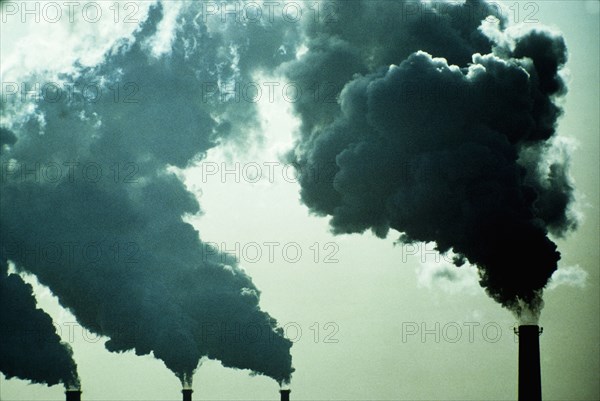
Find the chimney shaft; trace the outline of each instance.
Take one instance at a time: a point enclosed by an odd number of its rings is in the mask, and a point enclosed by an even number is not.
[[[192,401],[192,396],[193,390],[191,389],[182,389],[183,401]]]
[[[281,401],[290,401],[290,394],[291,390],[287,389],[285,390],[280,390],[281,397],[280,398]]]
[[[538,325],[522,325],[518,327],[519,347],[518,387],[518,401],[542,401],[541,388],[540,351],[539,348],[539,336],[541,331]]]
[[[65,393],[66,397],[66,401],[80,401],[81,399],[81,391],[79,390],[67,390]]]

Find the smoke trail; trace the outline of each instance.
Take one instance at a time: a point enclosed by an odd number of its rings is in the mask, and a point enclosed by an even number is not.
[[[8,274],[8,266],[5,259],[0,261],[0,370],[8,379],[15,377],[35,383],[44,383],[51,386],[62,382],[67,387],[79,387],[79,381],[77,373],[77,367],[72,357],[72,351],[68,344],[61,343],[61,339],[57,333],[50,317],[42,309],[37,309],[32,287],[15,274]]]
[[[299,60],[288,63],[282,70],[289,78],[305,83],[332,82],[340,89],[338,103],[299,102],[295,108],[302,121],[301,136],[289,157],[299,168],[302,200],[315,214],[332,216],[330,223],[334,233],[360,233],[370,229],[381,238],[392,228],[400,231],[402,242],[435,242],[440,252],[454,251],[457,266],[467,261],[478,266],[481,284],[497,302],[519,314],[525,305],[538,313],[541,308],[541,293],[561,258],[555,244],[547,237],[548,232],[559,236],[576,227],[576,218],[569,208],[573,200],[573,185],[568,173],[568,152],[555,137],[556,122],[562,111],[558,101],[567,91],[560,72],[568,57],[562,36],[543,29],[518,30],[507,28],[501,10],[482,1],[472,0],[463,4],[440,2],[349,1],[340,6],[340,23],[326,26],[312,24],[306,28],[308,50]],[[353,20],[349,15],[362,15]]]
[[[251,34],[239,47],[229,41],[243,28],[211,29],[198,17],[199,3],[186,3],[178,16],[170,49],[156,52],[153,45],[163,13],[161,4],[152,8],[132,40],[120,43],[94,68],[77,67],[75,73],[57,77],[55,83],[75,88],[69,97],[50,86],[45,96],[31,107],[15,97],[2,117],[11,124],[3,129],[1,223],[2,252],[20,268],[36,275],[88,331],[108,337],[106,348],[117,353],[132,349],[139,355],[153,353],[188,386],[201,357],[219,360],[226,367],[247,369],[285,383],[291,378],[290,341],[285,338],[275,319],[259,309],[259,290],[237,263],[223,264],[220,253],[205,246],[192,226],[182,221],[182,216],[200,213],[199,204],[169,167],[184,168],[225,138],[241,139],[257,126],[253,118],[236,127],[236,120],[255,114],[254,105],[244,101],[231,110],[223,103],[202,96],[207,84],[251,77],[254,70],[265,67],[264,54],[270,54],[269,63],[276,64],[291,59],[280,51],[289,45],[281,25],[254,25]]]

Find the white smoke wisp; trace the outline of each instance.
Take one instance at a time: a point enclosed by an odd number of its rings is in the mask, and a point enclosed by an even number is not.
[[[449,294],[477,294],[480,290],[478,284],[479,276],[476,267],[467,263],[458,268],[445,258],[439,258],[439,259],[421,262],[416,269],[417,282],[420,287],[435,290],[441,290]]]
[[[572,266],[560,267],[553,273],[546,290],[553,290],[559,287],[565,286],[577,288],[585,288],[587,283],[588,275],[587,271],[586,271],[578,265],[574,265]]]

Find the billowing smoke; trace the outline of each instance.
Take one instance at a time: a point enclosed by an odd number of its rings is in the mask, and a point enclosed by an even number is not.
[[[14,262],[18,270],[35,274],[88,331],[107,337],[106,348],[117,353],[132,350],[139,355],[153,353],[188,386],[201,358],[217,359],[226,367],[247,369],[282,382],[289,382],[292,372],[290,346],[276,320],[259,308],[259,290],[237,263],[223,264],[221,254],[200,241],[198,232],[181,218],[200,213],[199,204],[171,168],[184,168],[202,157],[208,149],[231,137],[242,140],[259,126],[248,116],[256,115],[252,102],[234,103],[231,109],[216,96],[204,96],[218,84],[247,79],[256,71],[290,60],[295,52],[283,26],[276,24],[254,24],[240,46],[233,40],[245,28],[234,24],[211,27],[199,16],[200,2],[183,4],[170,38],[157,38],[157,27],[163,16],[163,5],[154,6],[131,40],[123,40],[95,67],[74,66],[74,72],[55,77],[52,86],[39,81],[43,97],[34,103],[22,98],[20,89],[16,95],[4,93],[9,100],[3,113],[2,146],[1,248],[4,257]],[[39,364],[40,372],[31,376],[33,380],[44,374],[45,364]],[[26,90],[35,89],[36,77],[31,77]],[[47,383],[61,379],[55,371]],[[67,368],[73,364],[65,358]]]
[[[311,24],[306,27],[307,50],[299,59],[286,64],[281,70],[292,80],[307,84],[330,82],[339,89],[337,102],[322,104],[313,100],[297,103],[295,109],[302,121],[301,136],[289,157],[299,168],[302,200],[315,214],[332,216],[330,223],[334,233],[361,233],[370,228],[378,237],[385,237],[391,228],[401,232],[401,242],[435,242],[440,253],[453,252],[456,266],[467,261],[479,267],[480,283],[495,300],[520,315],[524,306],[540,312],[542,291],[557,266],[560,255],[547,233],[559,236],[576,227],[576,218],[569,208],[573,200],[573,187],[568,170],[568,150],[556,137],[557,120],[561,114],[560,99],[567,91],[560,72],[568,58],[563,37],[545,29],[517,29],[509,27],[501,9],[482,0],[458,2],[376,1],[364,0],[340,3],[338,24]]]
[[[13,273],[8,275],[8,265],[6,260],[0,260],[0,370],[8,379],[15,377],[37,383],[52,385],[62,383],[67,387],[79,387],[77,368],[72,356],[72,351],[68,344],[62,343],[50,316],[36,306],[36,302],[31,286],[23,281],[19,275]]]

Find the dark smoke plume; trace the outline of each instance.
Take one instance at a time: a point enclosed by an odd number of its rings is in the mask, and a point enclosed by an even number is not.
[[[0,262],[0,370],[8,379],[15,377],[35,383],[43,383],[49,385],[62,383],[67,387],[79,387],[79,379],[77,373],[77,367],[72,356],[72,351],[68,344],[62,343],[50,316],[36,306],[36,302],[31,286],[23,281],[17,274],[8,274],[8,264],[3,258]]]
[[[498,302],[520,315],[524,306],[539,312],[542,290],[557,267],[560,255],[547,232],[560,236],[577,225],[570,207],[573,200],[573,185],[568,173],[568,155],[555,140],[555,128],[562,111],[558,101],[567,91],[560,73],[568,58],[563,37],[543,29],[509,30],[499,9],[480,0],[469,0],[464,3],[365,1],[340,2],[340,23],[326,25],[310,24],[306,29],[308,51],[299,59],[286,64],[282,71],[292,80],[306,83],[331,82],[339,88],[338,103],[323,105],[312,100],[298,103],[295,110],[302,120],[301,136],[289,157],[299,167],[302,200],[315,214],[332,216],[330,223],[334,233],[361,233],[370,228],[378,237],[386,237],[390,228],[401,232],[401,242],[435,242],[440,252],[454,251],[457,266],[467,261],[478,266],[481,286]]]
[[[208,252],[197,231],[181,217],[200,213],[199,203],[169,167],[183,168],[202,158],[208,149],[231,137],[243,142],[251,128],[257,128],[253,103],[236,103],[234,110],[218,100],[203,98],[204,84],[247,79],[258,69],[271,68],[293,57],[292,41],[284,34],[284,26],[255,24],[239,46],[233,46],[244,27],[210,27],[198,16],[200,2],[184,4],[169,53],[153,56],[151,44],[163,15],[161,4],[154,6],[132,40],[123,40],[95,67],[75,66],[76,73],[58,76],[56,81],[76,88],[70,98],[49,91],[24,118],[17,118],[21,99],[15,100],[3,115],[12,123],[2,129],[1,235],[3,256],[15,263],[17,269],[32,273],[57,296],[62,306],[70,310],[85,329],[108,338],[105,347],[114,352],[133,350],[139,355],[153,353],[188,386],[201,358],[218,359],[224,366],[242,369],[269,376],[281,383],[289,381],[292,373],[290,346],[276,320],[259,308],[260,293],[247,274],[235,262],[225,265],[219,252]],[[77,92],[91,84],[100,90],[101,96]]]

